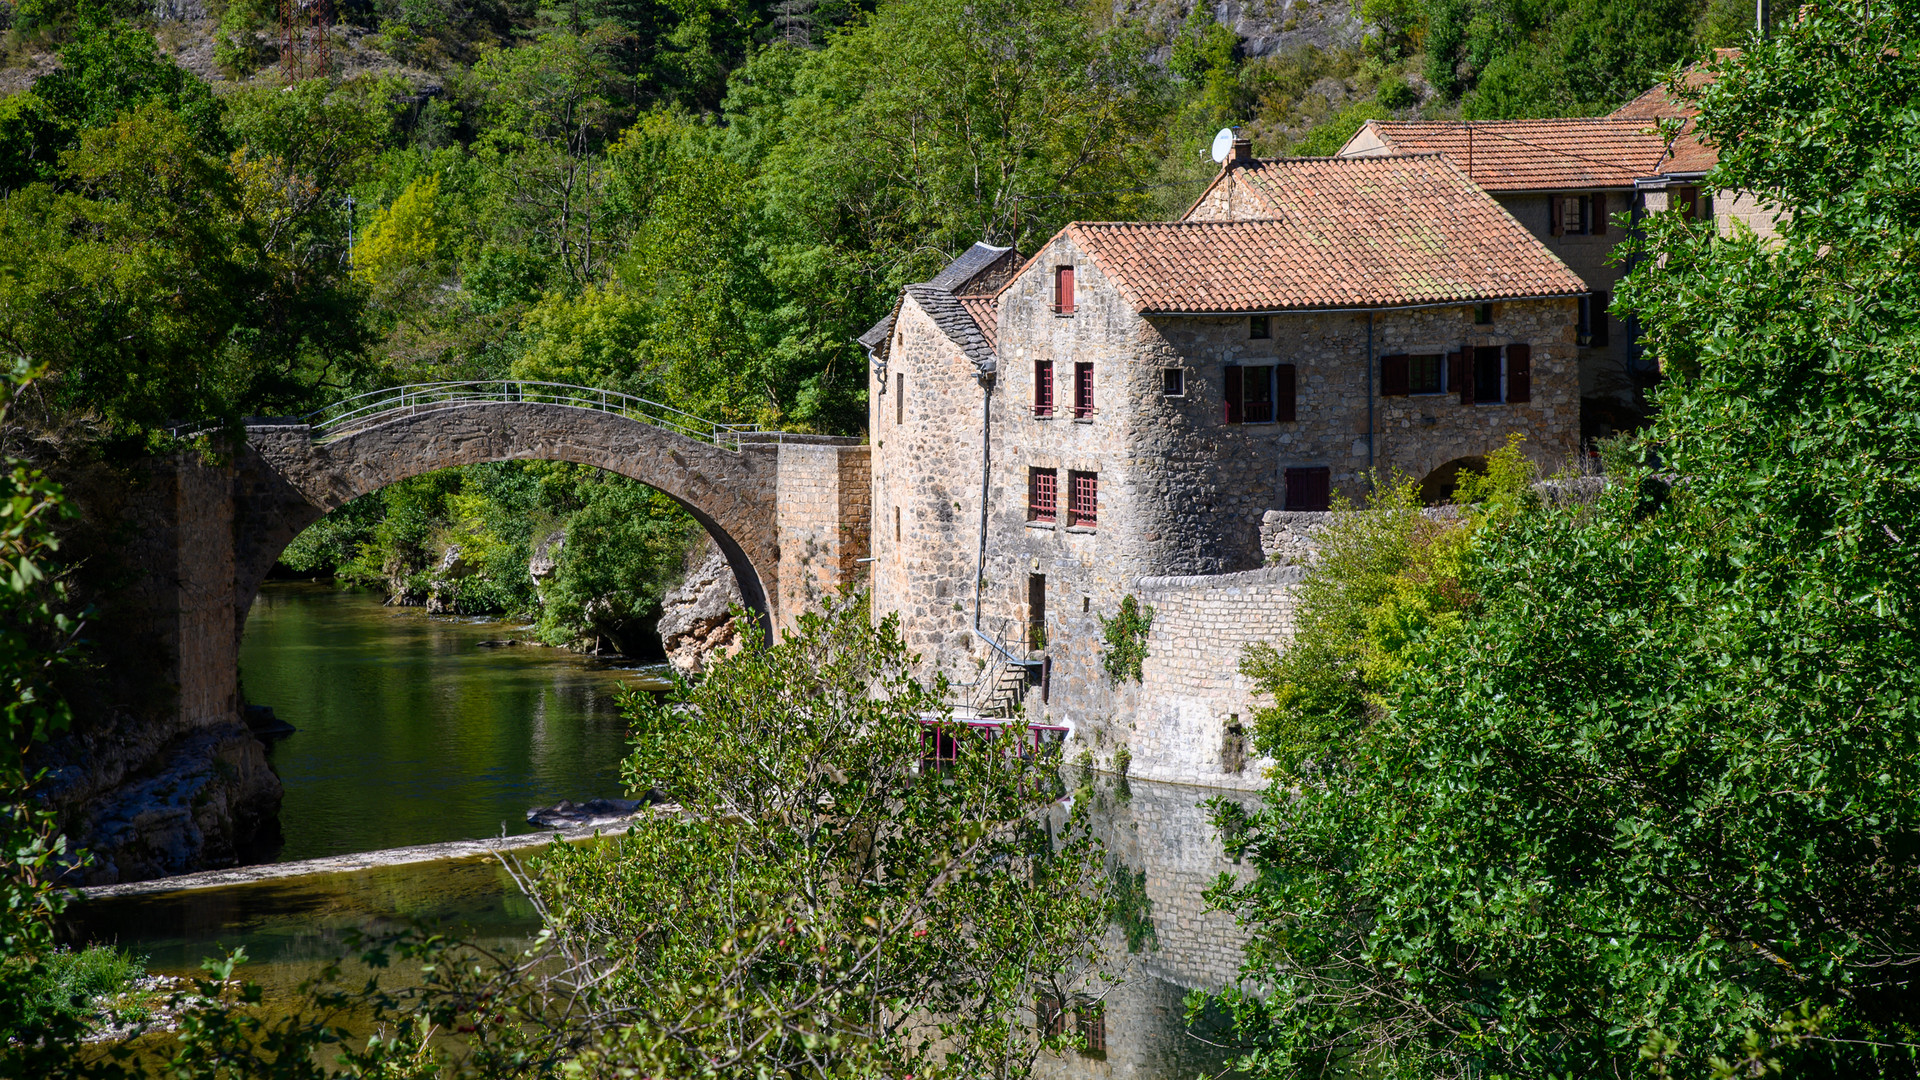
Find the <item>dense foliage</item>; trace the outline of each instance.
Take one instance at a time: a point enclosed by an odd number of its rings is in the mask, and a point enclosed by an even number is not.
[[[1920,470],[1912,452],[1920,391],[1919,282],[1910,253],[1920,222],[1908,193],[1920,84],[1913,4],[1817,8],[1722,72],[1701,97],[1701,128],[1723,147],[1718,185],[1760,192],[1792,211],[1778,242],[1712,236],[1676,216],[1649,223],[1650,259],[1622,293],[1668,372],[1655,428],[1616,456],[1611,484],[1591,502],[1517,506],[1423,539],[1419,527],[1388,528],[1327,564],[1312,616],[1350,629],[1333,678],[1309,679],[1283,661],[1254,662],[1281,700],[1258,733],[1281,764],[1268,808],[1228,823],[1261,876],[1215,893],[1258,931],[1249,969],[1277,992],[1235,1002],[1263,1068],[1384,1075],[1913,1075],[1920,1060],[1919,927],[1912,901],[1920,892],[1920,588],[1916,588]]]

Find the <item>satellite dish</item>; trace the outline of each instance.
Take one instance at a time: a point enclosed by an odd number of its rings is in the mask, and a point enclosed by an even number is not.
[[[1229,127],[1220,130],[1214,138],[1211,147],[1210,156],[1215,163],[1224,163],[1231,151],[1236,134],[1233,128]]]

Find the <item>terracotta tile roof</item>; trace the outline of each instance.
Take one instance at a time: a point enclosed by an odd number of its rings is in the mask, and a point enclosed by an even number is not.
[[[1698,112],[1691,104],[1673,99],[1664,82],[1646,91],[1628,103],[1608,114],[1609,118],[1650,120],[1671,117],[1692,117]],[[1706,66],[1696,65],[1685,71],[1684,84],[1696,90],[1712,81],[1717,74]],[[1715,49],[1715,62],[1737,59],[1741,54],[1740,49]]]
[[[1075,223],[1066,229],[1142,314],[1215,313],[1337,307],[1357,308],[1585,293],[1588,287],[1509,214],[1439,155],[1261,161],[1232,171],[1266,200],[1271,217],[1253,220],[1138,223]]]
[[[1469,122],[1372,122],[1347,145],[1356,147],[1370,128],[1388,154],[1441,153],[1470,174],[1473,180],[1488,191],[1527,191],[1633,187],[1634,180],[1658,174],[1665,158],[1665,141],[1647,119],[1607,117]]]
[[[977,327],[984,339],[989,350],[997,350],[997,296],[979,295],[977,296],[962,296],[957,299]]]

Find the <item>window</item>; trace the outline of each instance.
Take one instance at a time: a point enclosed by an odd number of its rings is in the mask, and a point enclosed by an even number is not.
[[[1382,397],[1403,396],[1413,394],[1438,394],[1444,391],[1445,358],[1440,354],[1396,354],[1382,357],[1380,391]]]
[[[1095,413],[1094,396],[1093,365],[1089,362],[1075,363],[1074,375],[1075,379],[1074,416],[1077,420],[1091,418]]]
[[[1492,325],[1494,306],[1490,303],[1484,303],[1475,306],[1474,321],[1475,325]]]
[[[1709,220],[1713,218],[1713,202],[1711,194],[1703,191],[1696,185],[1674,186],[1668,189],[1668,209],[1680,209],[1688,218],[1698,220]]]
[[[1549,198],[1549,222],[1551,235],[1604,235],[1606,231],[1607,199],[1604,192],[1588,195],[1556,195]]]
[[[1499,403],[1504,400],[1501,383],[1503,375],[1501,349],[1496,346],[1483,346],[1473,348],[1472,398],[1475,403]]]
[[[1330,469],[1326,467],[1287,468],[1284,473],[1285,490],[1284,509],[1291,511],[1326,511],[1330,509]]]
[[[1606,347],[1610,341],[1607,310],[1608,294],[1603,291],[1595,291],[1589,296],[1580,298],[1577,335],[1577,344],[1584,347]]]
[[[1035,1009],[1036,1017],[1036,1029],[1042,1038],[1061,1036],[1064,1032],[1065,1016],[1064,1004],[1059,997],[1049,994],[1042,994],[1036,997]]]
[[[1033,409],[1035,417],[1047,417],[1053,415],[1054,399],[1053,362],[1049,360],[1037,360],[1034,369],[1034,394]]]
[[[1229,365],[1224,368],[1225,398],[1225,422],[1230,424],[1263,423],[1295,420],[1295,367],[1291,365],[1270,365],[1248,366]]]
[[[1270,321],[1270,316],[1264,315],[1254,315],[1249,318],[1249,339],[1269,339],[1271,330]]]
[[[1438,394],[1444,392],[1444,363],[1442,354],[1416,354],[1408,357],[1409,384],[1409,394]]]
[[[1184,369],[1176,368],[1163,369],[1163,395],[1170,397],[1179,397],[1185,395]]]
[[[959,747],[958,729],[935,725],[927,724],[922,726],[921,734],[922,744],[921,775],[950,771],[957,760]]]
[[[1029,504],[1028,521],[1050,523],[1055,522],[1057,509],[1057,475],[1053,469],[1029,468]]]
[[[1073,315],[1075,308],[1074,267],[1070,266],[1058,266],[1054,272],[1054,286],[1053,309],[1057,315]]]
[[[1097,526],[1098,474],[1089,472],[1068,472],[1070,486],[1067,522],[1068,527],[1078,526],[1091,528]]]
[[[896,391],[895,395],[896,409],[895,421],[897,425],[903,422],[904,414],[904,373],[896,374]]]
[[[1085,1042],[1085,1055],[1103,1058],[1107,1053],[1104,1005],[1101,1001],[1085,1001],[1076,1010],[1076,1032]]]
[[[1030,648],[1041,649],[1046,648],[1046,578],[1044,574],[1033,573],[1028,575],[1028,603],[1027,640]]]

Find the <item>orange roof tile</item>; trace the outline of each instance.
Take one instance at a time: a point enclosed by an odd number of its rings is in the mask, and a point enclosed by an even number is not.
[[[1585,293],[1588,287],[1510,215],[1441,156],[1429,155],[1339,159],[1265,160],[1232,171],[1267,201],[1270,216],[1254,220],[1071,224],[1066,230],[1142,314],[1217,313],[1336,307],[1360,308]]]
[[[997,297],[990,295],[969,295],[956,297],[965,311],[974,321],[989,350],[997,350]]]
[[[1646,119],[1609,117],[1468,122],[1373,122],[1368,125],[1389,154],[1442,153],[1467,172],[1477,184],[1490,191],[1557,190],[1633,187],[1634,180],[1658,174],[1665,155],[1665,140]]]

